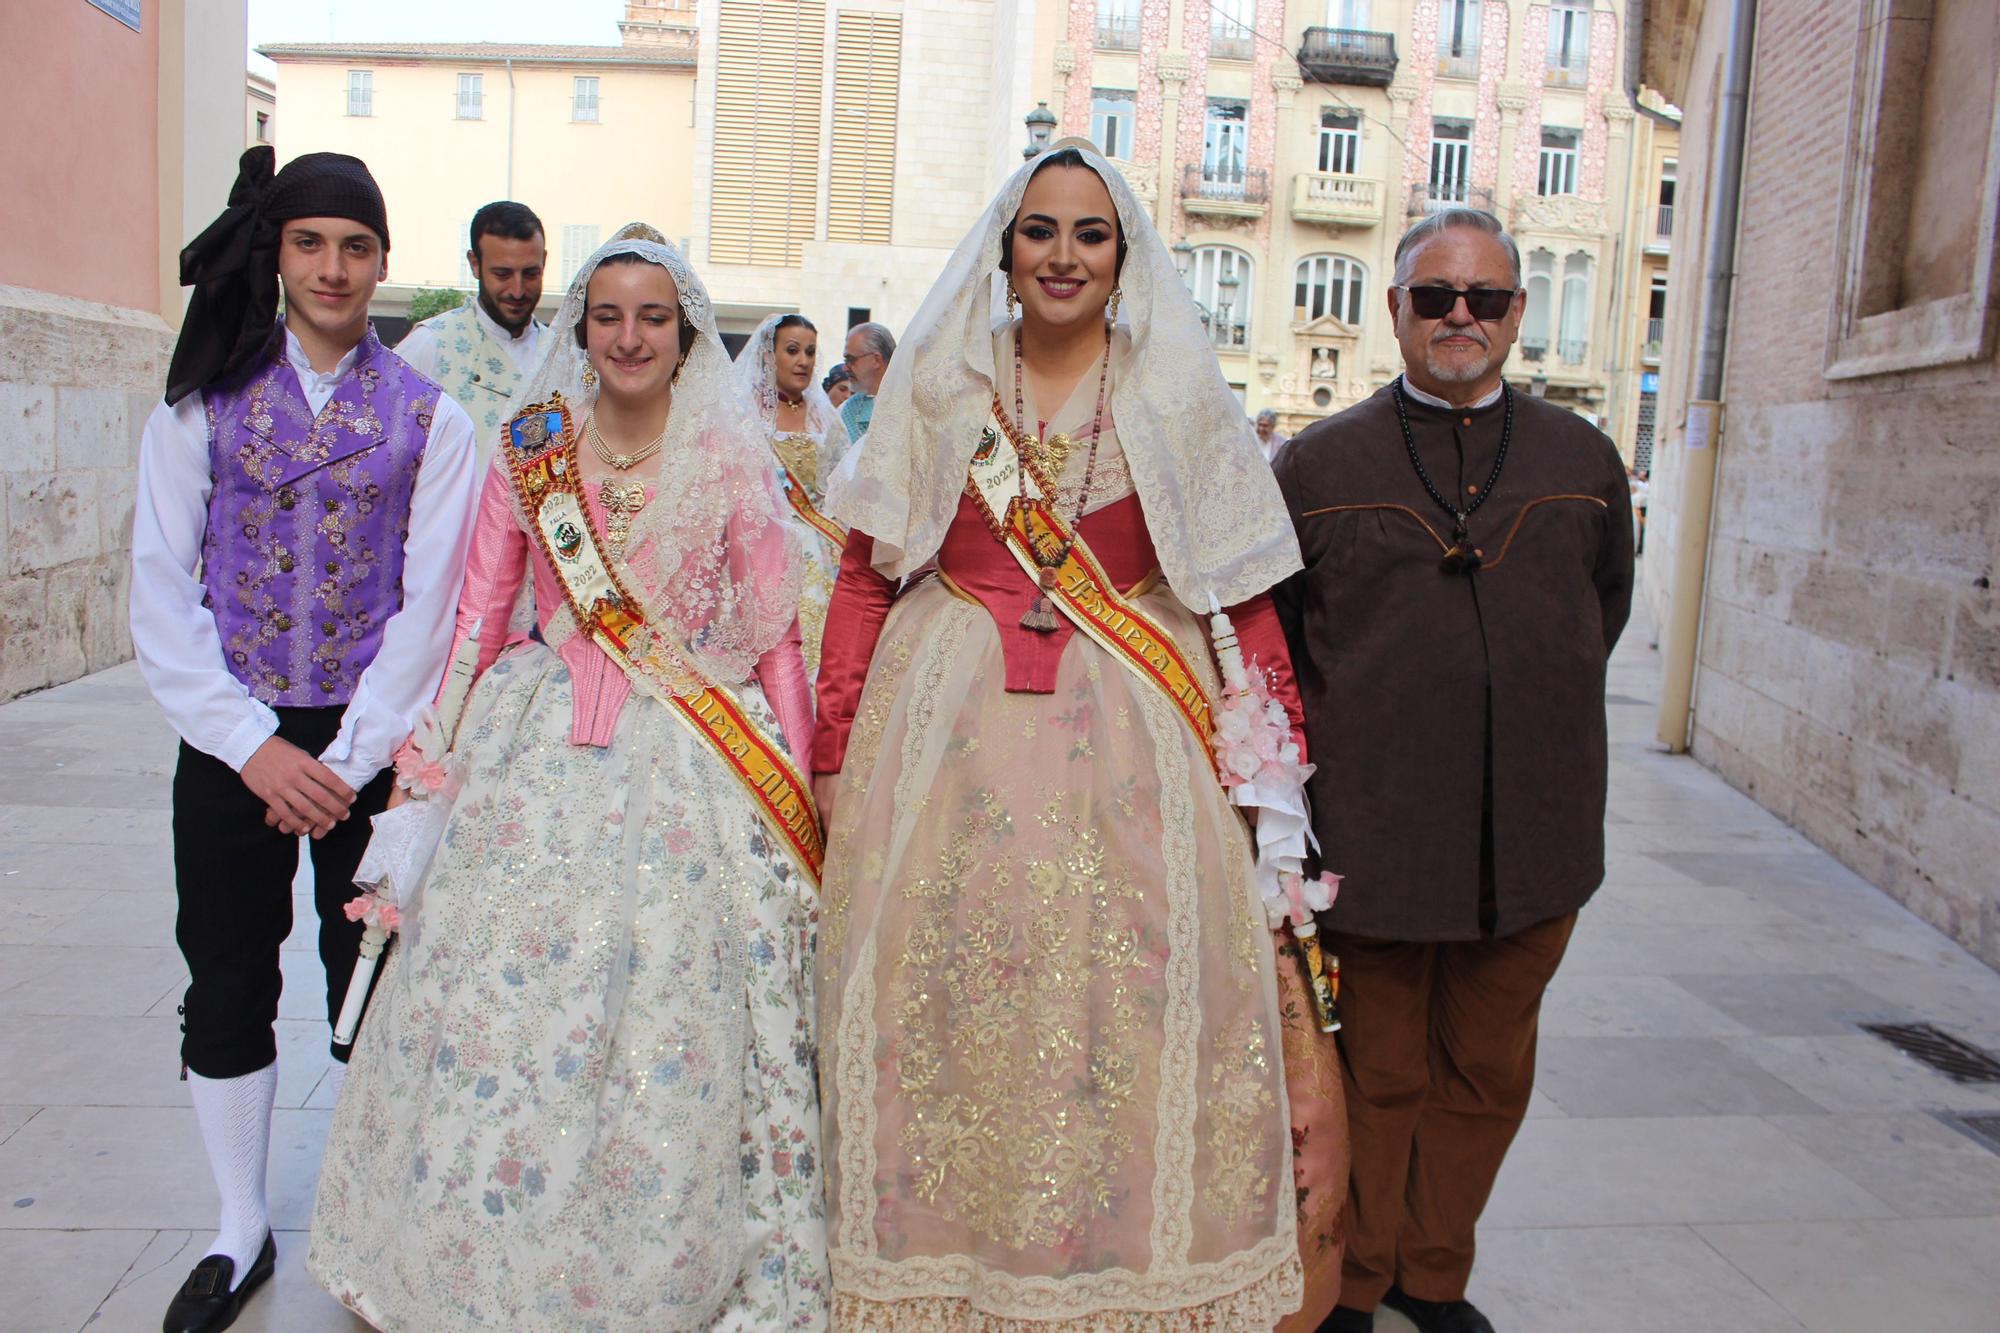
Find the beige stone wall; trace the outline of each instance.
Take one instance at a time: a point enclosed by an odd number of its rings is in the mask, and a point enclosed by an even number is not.
[[[26,289],[0,286],[0,484],[5,487],[0,519],[0,701],[113,665],[130,657],[127,599],[137,440],[164,380],[173,335],[157,316]]]
[[[215,216],[234,178],[244,122],[244,0],[186,0],[147,8],[139,34],[87,6],[52,6],[25,46],[10,52],[18,69],[56,78],[61,94],[38,95],[34,78],[16,88],[38,113],[10,126],[17,187],[7,198],[22,225],[0,213],[0,443],[0,701],[116,664],[131,656],[126,605],[138,436],[160,393],[183,301],[176,258],[184,242]],[[79,117],[65,77],[89,67],[105,96]]]
[[[1993,965],[2000,960],[2000,676],[2000,604],[1991,587],[2000,529],[2000,451],[1993,447],[2000,388],[1993,361],[1836,381],[1824,373],[1838,231],[1857,22],[1852,0],[1767,0],[1761,7],[1713,529],[1696,683],[1693,754]],[[1692,63],[1680,177],[1682,216],[1674,238],[1661,439],[1648,540],[1646,594],[1662,610],[1679,529],[1683,421],[1699,307],[1703,228],[1725,6],[1711,5]],[[1967,216],[1964,244],[1993,244]]]

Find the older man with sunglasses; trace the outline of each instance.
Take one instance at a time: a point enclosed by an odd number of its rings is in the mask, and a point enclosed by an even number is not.
[[[1323,931],[1342,968],[1340,1047],[1353,1151],[1341,1306],[1322,1330],[1370,1330],[1378,1302],[1404,1312],[1425,1333],[1491,1333],[1492,1325],[1464,1296],[1474,1257],[1474,1228],[1531,1098],[1539,1005],[1582,907],[1604,876],[1605,662],[1627,619],[1632,587],[1632,531],[1623,466],[1612,444],[1583,417],[1509,386],[1501,375],[1525,308],[1518,249],[1490,213],[1452,208],[1417,223],[1399,242],[1389,304],[1406,369],[1369,399],[1298,434],[1274,469],[1297,526],[1306,568],[1275,590],[1306,712],[1314,824],[1325,868],[1346,877]]]

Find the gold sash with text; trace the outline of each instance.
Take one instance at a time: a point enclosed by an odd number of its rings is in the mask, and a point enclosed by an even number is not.
[[[782,483],[787,499],[800,518],[831,543],[836,551],[844,549],[848,534],[845,529],[817,510],[806,489],[789,466],[780,459],[779,464]]]
[[[817,886],[824,857],[823,835],[808,785],[782,748],[767,736],[725,687],[708,679],[684,656],[668,631],[647,621],[647,611],[606,558],[585,501],[569,409],[559,394],[518,414],[508,423],[509,473],[530,527],[559,581],[577,623],[643,693],[662,703],[708,745],[741,782],[769,827]]]
[[[967,490],[995,535],[1033,580],[1039,581],[1042,570],[1034,555],[1035,546],[1068,543],[1068,554],[1057,570],[1050,601],[1083,632],[1141,678],[1166,695],[1214,763],[1212,705],[1202,685],[1173,639],[1116,589],[1080,534],[1071,534],[1045,498],[1053,489],[1030,463],[1023,467],[1024,452],[996,398],[992,416],[971,463]]]

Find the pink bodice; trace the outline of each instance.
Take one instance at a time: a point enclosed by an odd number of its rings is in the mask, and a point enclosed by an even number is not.
[[[546,638],[556,609],[564,604],[565,593],[553,569],[518,524],[510,482],[500,469],[489,470],[475,522],[453,644],[454,655],[474,624],[482,624],[477,670],[483,675],[507,645],[506,627],[530,564],[534,572],[537,619]],[[591,640],[581,633],[569,635],[556,650],[571,672],[573,700],[571,743],[608,746],[631,688],[627,675]],[[756,674],[793,755],[805,756],[812,736],[812,708],[796,621],[787,635],[756,661]],[[660,595],[649,543],[641,541],[624,562],[649,599]],[[605,532],[606,518],[597,483],[585,483],[585,499],[597,533]]]
[[[1018,622],[1039,591],[1015,558],[999,543],[974,504],[964,498],[938,554],[939,570],[988,610],[1001,643],[1008,691],[1052,694],[1061,657],[1076,629],[1061,616],[1053,633],[1026,630]],[[841,771],[848,736],[880,633],[898,589],[872,565],[873,539],[857,528],[850,533],[828,614],[817,685],[817,716],[812,765],[815,774]],[[1079,531],[1115,586],[1127,592],[1154,571],[1157,561],[1139,497],[1131,495],[1084,516]],[[1303,721],[1287,646],[1268,592],[1228,610],[1247,661],[1254,659],[1270,671],[1274,697],[1283,702],[1304,755]]]

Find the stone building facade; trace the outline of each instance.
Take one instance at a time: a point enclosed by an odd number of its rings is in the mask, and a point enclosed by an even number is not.
[[[1049,102],[1063,133],[1093,136],[1128,171],[1170,241],[1185,246],[1189,287],[1215,321],[1219,357],[1249,409],[1274,408],[1286,433],[1369,395],[1400,368],[1384,292],[1393,279],[1393,247],[1407,225],[1435,208],[1461,203],[1496,211],[1521,243],[1531,301],[1512,373],[1536,392],[1590,416],[1614,435],[1629,457],[1637,440],[1644,328],[1630,319],[1648,242],[1628,230],[1658,189],[1659,146],[1673,142],[1673,128],[1634,114],[1620,77],[1624,0],[1231,0],[1057,0],[1069,21],[1048,54]]]
[[[183,241],[207,224],[232,182],[245,128],[243,52],[247,22],[243,0],[196,0],[140,8],[135,26],[95,7],[58,0],[21,0],[0,56],[0,72],[15,100],[1,157],[10,186],[0,200],[0,440],[0,701],[129,659],[127,599],[138,436],[162,388],[182,301],[176,258]],[[78,114],[77,70],[89,70],[88,114]]]
[[[544,221],[549,253],[542,314],[552,315],[576,267],[621,225],[639,218],[681,243],[689,238],[697,38],[692,0],[629,0],[617,45],[486,43],[277,42],[258,49],[276,64],[287,116],[280,162],[310,151],[344,151],[366,160],[385,194],[395,242],[386,280],[370,308],[386,341],[400,337],[411,297],[419,290],[476,286],[467,257],[469,224],[478,208],[497,199],[515,198],[531,206]]]
[[[908,323],[957,242],[1022,155],[1023,116],[1032,106],[1032,52],[1053,44],[1058,14],[1042,0],[697,0],[702,43],[694,123],[692,253],[715,297],[725,334],[747,333],[767,312],[803,312],[821,329],[822,372],[838,359],[841,333],[855,322],[878,320],[899,331]]]
[[[1673,266],[1685,274],[1668,294],[1660,437],[1643,590],[1662,619],[1698,605],[1699,635],[1661,648],[1693,656],[1693,719],[1662,718],[1662,740],[1690,742],[1693,754],[1990,963],[2000,960],[2000,603],[1992,587],[2000,538],[2000,376],[1996,376],[1994,266],[2000,190],[2000,10],[1986,0],[1761,0],[1757,13],[1735,269],[1710,524],[1685,522],[1703,439],[1688,430],[1705,263],[1718,242],[1707,223],[1732,0],[1647,0],[1642,77],[1687,110]]]

